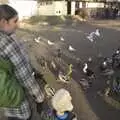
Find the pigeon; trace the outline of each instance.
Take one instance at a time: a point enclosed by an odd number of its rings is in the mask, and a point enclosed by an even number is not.
[[[73,52],[76,51],[75,47],[74,49],[70,44],[68,49],[70,49],[68,50]]]
[[[65,41],[63,37],[60,37],[61,42],[62,41]]]
[[[96,36],[100,37],[100,34],[99,29],[96,29],[95,34]]]
[[[48,45],[54,45],[55,43],[50,41],[49,39],[48,41]]]
[[[120,50],[118,49],[115,51],[115,54],[114,52],[112,56],[113,58],[120,54]]]

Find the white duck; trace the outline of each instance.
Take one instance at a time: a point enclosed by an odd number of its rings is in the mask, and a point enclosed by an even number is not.
[[[68,49],[70,49],[68,50],[73,52],[76,51],[75,47],[74,49],[70,44]]]
[[[65,41],[63,37],[61,35],[60,39],[61,41]]]
[[[100,37],[100,33],[99,29],[96,29],[95,34],[96,36]]]
[[[48,45],[54,45],[55,43],[50,41],[49,39],[48,42],[47,40]]]
[[[35,42],[39,43],[41,38],[39,37],[34,39],[35,41]]]

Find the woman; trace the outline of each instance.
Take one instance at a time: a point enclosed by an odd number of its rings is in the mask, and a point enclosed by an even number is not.
[[[19,45],[11,36],[15,31],[18,27],[18,14],[15,9],[14,9],[8,5],[6,5],[2,4],[1,6],[0,4],[0,58],[2,58],[11,61],[11,62],[14,66],[14,70],[13,75],[14,73],[16,77],[22,88],[26,91],[32,96],[34,96],[35,100],[38,104],[39,105],[39,109],[42,109],[43,102],[44,98],[44,96],[40,88],[33,75],[33,72],[31,68],[30,64],[23,51]],[[26,96],[25,97],[25,98],[21,103],[19,107],[2,107],[1,110],[3,110],[6,117],[7,115],[8,119],[9,120],[26,120],[30,119],[31,113],[29,103]]]

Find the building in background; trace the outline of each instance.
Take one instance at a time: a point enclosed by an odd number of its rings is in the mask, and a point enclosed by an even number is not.
[[[49,0],[51,1],[43,0],[0,0],[0,3],[7,3],[16,9],[19,13],[20,19],[28,18],[32,16],[40,15],[49,16],[53,16],[70,15],[75,15],[77,10],[79,9],[80,10],[84,9],[84,11],[86,11],[88,15],[88,16],[92,17],[99,16],[103,16],[105,7],[106,5],[111,6],[118,6],[119,9],[120,7],[120,0],[67,0],[55,1]]]
[[[55,16],[67,15],[67,1],[42,1],[38,3],[38,14],[40,15]]]

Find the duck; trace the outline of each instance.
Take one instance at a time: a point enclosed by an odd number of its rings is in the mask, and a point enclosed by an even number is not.
[[[120,55],[120,49],[118,49],[114,52],[116,53],[113,53],[112,58],[113,59],[119,56],[117,55]]]
[[[60,39],[61,41],[65,41],[63,37],[61,35]]]
[[[92,62],[92,58],[90,56],[88,59],[88,62]]]
[[[99,29],[96,29],[95,33],[94,34],[99,37],[100,37],[100,33]]]
[[[88,37],[87,35],[87,39],[91,42],[95,42],[94,41],[93,37],[89,35]]]
[[[70,44],[68,49],[70,49],[68,50],[73,52],[76,51],[75,47],[74,49]]]
[[[39,37],[37,38],[36,38],[33,40],[37,43],[39,43],[41,38]]]
[[[103,62],[102,62],[100,67],[101,71],[106,71],[106,69],[111,69],[113,63],[113,59],[109,58],[104,58]]]
[[[112,58],[112,65],[113,67],[117,67],[120,68],[120,49],[118,49],[114,52],[116,53],[113,53]]]
[[[48,97],[51,97],[55,95],[55,89],[49,86],[51,85],[47,84],[44,86],[44,89]]]
[[[89,77],[93,77],[94,73],[91,69],[88,68],[88,64],[86,63],[85,62],[83,70],[84,74],[88,76]]]
[[[68,79],[67,78],[63,73],[63,72],[60,71],[58,75],[59,80],[58,78],[58,80],[65,83],[68,83]]]
[[[50,41],[49,39],[48,42],[47,40],[48,45],[54,45],[55,43]]]
[[[55,71],[57,69],[56,65],[54,61],[52,61],[51,64],[52,67]]]
[[[103,71],[107,69],[107,65],[108,66],[106,61],[103,61],[100,67],[100,70]]]

